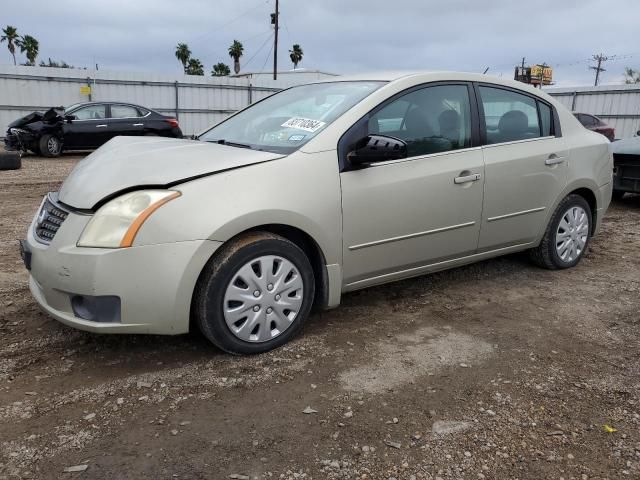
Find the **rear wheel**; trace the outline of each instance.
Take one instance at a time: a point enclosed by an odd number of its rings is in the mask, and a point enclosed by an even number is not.
[[[573,267],[577,264],[587,251],[592,229],[592,213],[589,205],[585,199],[579,195],[571,194],[562,200],[556,209],[546,230],[540,245],[530,251],[532,260],[541,267],[549,269],[561,269]]]
[[[283,345],[300,331],[309,314],[313,301],[315,288],[313,270],[307,257],[299,247],[283,237],[266,232],[257,232],[243,236],[223,247],[206,265],[200,277],[194,296],[193,311],[197,322],[202,332],[210,341],[223,350],[235,354],[261,353]]]
[[[56,157],[60,155],[62,150],[62,143],[58,137],[54,135],[50,134],[44,134],[40,139],[39,144],[39,148],[43,156],[48,157]]]

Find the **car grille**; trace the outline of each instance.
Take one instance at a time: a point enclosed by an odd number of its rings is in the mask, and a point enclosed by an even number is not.
[[[35,231],[35,235],[37,239],[44,243],[51,243],[60,227],[68,216],[68,212],[62,208],[60,206],[55,200],[54,195],[50,193],[48,194],[36,220]]]

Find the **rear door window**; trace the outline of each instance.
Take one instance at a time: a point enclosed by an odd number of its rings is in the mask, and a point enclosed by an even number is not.
[[[541,136],[541,131],[536,100],[532,97],[509,90],[484,86],[480,86],[479,89],[484,112],[487,144],[493,144],[537,138]]]
[[[140,113],[137,108],[127,105],[111,105],[111,118],[117,119],[120,118],[132,118],[139,117]]]

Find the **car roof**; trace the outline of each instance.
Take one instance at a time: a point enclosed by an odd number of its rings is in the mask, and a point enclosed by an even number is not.
[[[83,107],[93,105],[125,105],[144,109],[153,111],[152,109],[136,104],[128,102],[110,101],[93,101],[91,102],[83,102],[72,105],[75,108]]]
[[[519,88],[527,88],[537,90],[531,85],[526,84],[513,80],[480,73],[452,71],[427,71],[386,71],[370,72],[352,75],[346,75],[323,80],[327,82],[338,81],[382,81],[391,82],[403,79],[414,77],[416,81],[437,81],[445,79],[451,81],[471,81],[492,83]]]
[[[390,83],[397,82],[407,82],[418,84],[439,81],[457,81],[480,82],[504,86],[525,91],[546,99],[550,100],[548,94],[532,85],[527,84],[510,79],[480,73],[449,71],[380,71],[335,77],[308,83],[321,83],[351,81],[381,81]]]

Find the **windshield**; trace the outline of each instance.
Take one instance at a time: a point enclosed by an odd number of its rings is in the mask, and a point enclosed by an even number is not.
[[[81,105],[81,103],[77,103],[72,105],[71,105],[65,108],[64,110],[65,114],[71,111],[80,105]]]
[[[296,150],[310,140],[354,105],[383,85],[385,82],[346,81],[306,85],[294,87],[275,94],[263,100],[222,122],[200,136],[199,140],[227,144],[234,146],[287,154]]]

